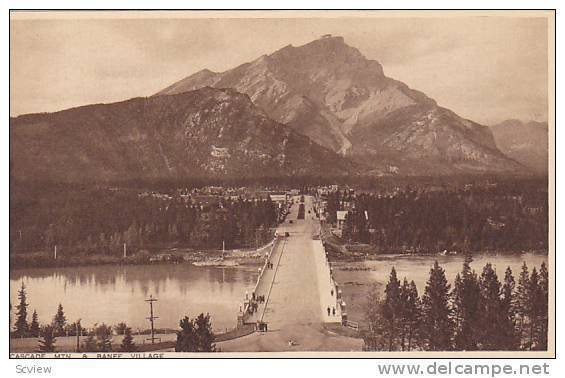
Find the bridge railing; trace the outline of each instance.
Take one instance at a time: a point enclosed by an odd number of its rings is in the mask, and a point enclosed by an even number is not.
[[[272,254],[279,242],[279,238],[275,238],[272,243],[273,243],[269,251],[264,263],[262,267],[255,286],[254,288],[254,292],[257,292],[257,289],[264,274],[267,268],[267,264],[270,262]]]
[[[273,252],[280,242],[280,239],[276,236],[271,243],[271,247],[266,257],[258,277],[252,293],[257,293],[257,290],[260,284],[264,274],[267,268],[267,264],[270,262]],[[250,303],[249,301],[245,301],[243,306],[244,320],[246,320],[249,316],[247,311]],[[265,247],[261,248],[264,249]]]

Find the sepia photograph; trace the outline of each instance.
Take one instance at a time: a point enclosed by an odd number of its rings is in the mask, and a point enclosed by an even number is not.
[[[555,10],[453,11],[444,10],[348,11],[183,11],[11,10],[9,22],[9,358],[218,358],[307,357],[340,358],[434,357],[547,358],[555,354]]]

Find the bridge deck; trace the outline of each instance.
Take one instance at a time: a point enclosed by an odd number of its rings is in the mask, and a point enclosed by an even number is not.
[[[298,220],[298,204],[293,205],[285,223],[280,225],[277,231],[280,235],[287,232],[291,235],[284,241],[276,244],[271,256],[271,262],[275,265],[264,272],[256,290],[256,295],[264,295],[266,300],[246,322],[255,322],[261,319],[268,324],[268,333],[258,333],[222,343],[220,347],[225,351],[269,351],[292,350],[360,350],[362,340],[327,334],[322,328],[322,322],[340,322],[341,316],[335,297],[336,295],[323,248],[319,240],[313,240],[312,235],[319,232],[319,222],[314,216],[312,198],[305,195],[305,220]],[[332,315],[334,306],[337,314]],[[329,305],[330,315],[326,314]],[[291,339],[294,345],[288,344]],[[292,224],[287,221],[292,220]]]

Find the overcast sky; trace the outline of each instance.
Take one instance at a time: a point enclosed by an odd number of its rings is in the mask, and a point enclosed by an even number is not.
[[[43,20],[11,20],[11,115],[60,110],[84,104],[119,101],[134,97],[151,95],[174,82],[203,68],[215,71],[224,71],[290,44],[299,46],[325,34],[342,35],[346,43],[359,49],[366,57],[381,62],[386,75],[401,81],[435,99],[440,105],[450,108],[462,116],[484,124],[491,124],[510,118],[547,121],[548,55],[547,20],[542,18],[475,17],[441,18],[389,18],[360,19],[311,18],[287,19],[119,19]]]

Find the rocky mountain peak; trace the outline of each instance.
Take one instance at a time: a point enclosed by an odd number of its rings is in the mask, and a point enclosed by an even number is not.
[[[328,68],[332,66],[337,67],[345,65],[353,65],[358,67],[360,65],[367,65],[369,61],[363,55],[359,50],[346,44],[344,38],[340,36],[325,35],[318,39],[298,47],[290,45],[279,50],[270,55],[271,59],[281,65],[293,63],[289,68],[302,69],[311,69],[315,68],[320,69]],[[374,67],[376,62],[382,76],[382,67],[376,61],[372,61]]]
[[[385,76],[380,62],[366,58],[358,49],[347,44],[342,36],[324,35],[318,39],[297,47],[291,45],[222,73],[193,75],[166,88],[159,94],[172,94],[207,86],[219,88],[232,88],[248,95],[252,102],[264,111],[268,117],[286,125],[317,143],[342,155],[347,155],[374,166],[374,173],[387,174],[388,161],[393,161],[400,174],[444,173],[455,172],[509,171],[520,170],[519,164],[505,157],[496,147],[490,128],[464,119],[447,109],[440,108],[433,99],[401,82]]]

